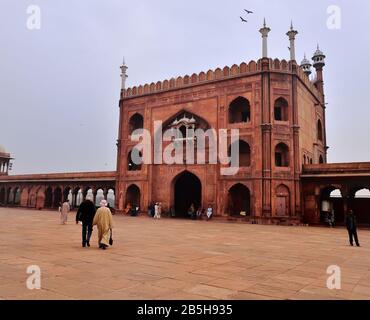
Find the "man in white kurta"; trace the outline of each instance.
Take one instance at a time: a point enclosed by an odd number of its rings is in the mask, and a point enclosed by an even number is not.
[[[113,221],[111,212],[109,208],[107,208],[107,204],[108,204],[106,200],[102,200],[100,203],[100,207],[96,212],[93,222],[93,225],[96,225],[98,229],[98,236],[99,248],[104,249],[104,250],[109,246],[110,232],[110,231],[113,227]]]
[[[70,211],[70,209],[69,200],[67,200],[62,204],[61,208],[60,212],[61,212],[60,218],[61,220],[61,224],[66,224],[67,220],[68,214]]]

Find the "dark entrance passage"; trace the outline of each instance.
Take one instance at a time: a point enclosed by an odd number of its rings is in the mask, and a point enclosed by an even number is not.
[[[188,211],[192,203],[194,204],[196,210],[201,206],[202,202],[202,189],[201,182],[198,177],[191,173],[186,171],[176,178],[174,188],[174,206],[177,217],[188,217]]]
[[[357,190],[359,191],[354,190],[350,195],[349,206],[354,212],[356,216],[358,224],[365,226],[369,226],[370,224],[370,211],[369,213],[370,205],[370,191],[367,187],[362,189]]]
[[[327,224],[328,217],[330,214],[334,214],[334,220],[335,224],[339,225],[343,225],[345,221],[344,205],[341,190],[337,189],[334,187],[328,187],[323,189],[321,193],[320,210],[320,222]]]
[[[126,194],[126,208],[129,204],[132,207],[140,206],[140,189],[136,185],[132,185],[127,189]]]
[[[5,188],[1,188],[0,193],[0,203],[1,205],[5,205],[6,203],[5,204],[6,193]]]
[[[63,196],[62,191],[60,187],[57,187],[54,192],[54,200],[53,207],[56,208],[57,208],[62,205],[63,200],[62,198]]]
[[[249,216],[250,214],[250,193],[249,189],[245,186],[241,184],[237,184],[230,188],[228,196],[228,210],[230,215],[233,216],[237,216],[244,215]]]
[[[53,203],[53,195],[52,188],[50,187],[48,187],[45,192],[45,205],[44,203],[45,208],[51,208]]]

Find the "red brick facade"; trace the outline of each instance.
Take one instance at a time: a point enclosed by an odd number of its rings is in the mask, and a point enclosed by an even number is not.
[[[162,203],[164,211],[176,206],[176,181],[185,172],[189,172],[199,179],[201,186],[201,206],[206,207],[211,203],[217,216],[230,216],[235,210],[235,206],[246,211],[247,215],[262,220],[288,219],[299,220],[302,214],[300,174],[305,161],[315,163],[326,162],[325,115],[324,101],[323,97],[296,63],[262,58],[257,62],[224,68],[149,85],[137,87],[122,91],[120,105],[120,124],[118,146],[117,177],[117,204],[119,211],[123,210],[133,196],[126,191],[131,187],[141,192],[134,197],[143,210],[153,201]],[[240,129],[240,139],[248,144],[250,149],[250,165],[241,168],[235,176],[220,176],[220,164],[192,165],[143,165],[140,170],[130,171],[128,165],[129,153],[137,143],[130,140],[132,118],[141,116],[143,121],[142,126],[154,135],[153,122],[160,120],[165,123],[176,118],[181,112],[206,121],[213,129]],[[232,123],[230,109],[234,101],[242,96],[250,105],[249,121]],[[277,165],[276,152],[281,147],[285,163],[281,166]],[[320,122],[321,127],[319,136],[316,125]],[[184,183],[182,195],[188,194]],[[286,109],[278,111],[279,103]],[[233,199],[233,186],[237,189]]]

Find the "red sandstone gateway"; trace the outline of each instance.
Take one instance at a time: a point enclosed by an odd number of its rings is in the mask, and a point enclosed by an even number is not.
[[[162,213],[173,212],[176,217],[186,217],[192,204],[197,209],[212,206],[215,217],[234,217],[255,222],[278,223],[321,223],[326,209],[334,210],[337,223],[342,223],[345,211],[350,207],[355,208],[361,224],[370,223],[370,216],[365,210],[370,207],[370,198],[358,200],[355,196],[358,190],[370,187],[370,163],[327,165],[327,150],[323,69],[326,57],[318,47],[312,59],[316,75],[310,78],[312,63],[305,57],[300,67],[295,60],[295,37],[297,33],[292,26],[287,34],[290,41],[290,61],[267,58],[267,39],[270,29],[264,24],[260,31],[263,39],[262,56],[260,60],[183,77],[126,89],[127,65],[122,64],[122,87],[120,103],[120,121],[117,145],[117,172],[56,175],[18,176],[0,176],[0,202],[4,205],[17,205],[40,208],[56,206],[60,197],[72,194],[73,205],[78,205],[78,195],[96,197],[99,189],[107,196],[108,190],[115,190],[115,207],[118,212],[123,213],[127,207],[137,206],[144,210],[152,203],[162,203]],[[190,129],[239,130],[239,157],[240,169],[236,175],[226,176],[219,174],[223,164],[209,162],[212,152],[207,145],[203,153],[207,164],[200,165],[189,163],[185,160],[179,164],[138,164],[132,161],[132,153],[137,143],[131,136],[135,130],[146,129],[153,138],[164,133],[156,131],[154,125],[157,120],[163,123],[163,131],[174,128],[185,134]],[[330,196],[335,189],[341,189],[341,199]],[[0,163],[8,163],[10,159],[0,155]],[[169,142],[163,142],[164,149]],[[159,156],[155,150],[154,157]]]

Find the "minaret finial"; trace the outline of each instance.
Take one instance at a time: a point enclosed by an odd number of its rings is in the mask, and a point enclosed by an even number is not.
[[[293,30],[294,29],[293,25],[293,21],[291,19],[291,23],[290,30]]]
[[[128,78],[127,71],[128,67],[127,67],[125,62],[125,58],[123,56],[123,60],[121,68],[120,66],[121,72],[121,76],[122,80],[121,85],[121,89],[124,90],[126,89],[126,79]]]
[[[266,27],[266,18],[264,18],[264,21],[263,26]]]

